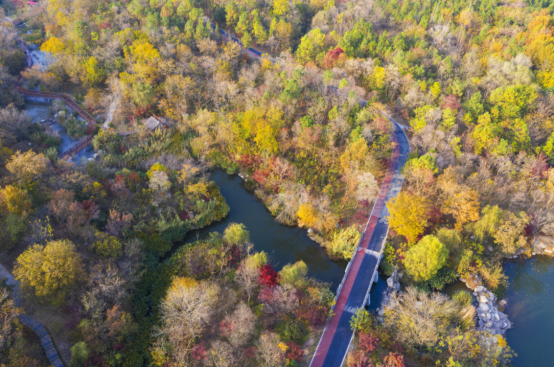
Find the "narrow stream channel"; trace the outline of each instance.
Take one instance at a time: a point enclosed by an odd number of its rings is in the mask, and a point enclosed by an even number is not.
[[[31,117],[31,122],[36,123],[44,119],[52,117],[51,110],[51,103],[45,103],[30,101],[26,99],[24,108],[27,114]],[[57,131],[62,140],[60,148],[60,152],[63,152],[67,150],[77,143],[80,139],[73,139],[67,135],[64,129],[59,123],[56,123],[51,126],[54,131]],[[85,162],[94,155],[94,150],[91,144],[86,148],[74,155],[71,161],[78,165]]]

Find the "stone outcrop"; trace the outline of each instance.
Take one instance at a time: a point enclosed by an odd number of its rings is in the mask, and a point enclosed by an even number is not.
[[[551,236],[541,235],[537,235],[534,239],[532,243],[533,249],[533,255],[538,254],[542,254],[550,256],[554,256],[554,238]]]
[[[507,315],[500,311],[499,310],[499,306],[503,309],[506,304],[505,300],[500,301],[499,304],[496,303],[497,297],[483,286],[480,277],[476,275],[471,275],[461,279],[469,288],[473,290],[473,294],[478,302],[478,306],[476,309],[478,320],[478,330],[487,331],[493,335],[499,334],[505,338],[506,330],[512,328],[512,324],[508,319]]]
[[[496,302],[496,297],[493,293],[489,291],[483,286],[477,286],[474,290],[473,296],[474,295],[479,303],[479,305],[476,309],[478,318],[478,330],[487,331],[493,335],[497,335],[498,334],[504,337],[506,333],[506,330],[511,328],[512,324],[508,319],[507,315],[499,311]],[[505,305],[505,301],[502,301]]]

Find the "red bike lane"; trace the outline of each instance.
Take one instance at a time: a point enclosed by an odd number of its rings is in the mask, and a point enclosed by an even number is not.
[[[342,286],[333,311],[333,315],[328,322],[313,358],[310,367],[323,367],[330,351],[341,353],[332,346],[339,327],[339,323],[343,315],[364,259],[367,255],[365,250],[375,250],[380,256],[382,243],[371,243],[375,228],[385,209],[386,199],[389,193],[391,183],[397,170],[400,153],[400,146],[398,138],[394,130],[391,133],[391,137],[394,143],[394,147],[386,176],[383,180],[381,187],[358,247],[351,262],[352,262]],[[354,333],[350,332],[350,339]],[[378,261],[374,269],[377,269]],[[370,293],[368,288],[365,292]],[[379,236],[375,236],[377,241]]]

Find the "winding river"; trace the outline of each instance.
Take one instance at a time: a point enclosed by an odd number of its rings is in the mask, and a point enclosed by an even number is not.
[[[296,227],[290,227],[277,223],[265,206],[246,190],[242,180],[237,176],[218,170],[212,172],[210,177],[220,188],[231,209],[229,215],[223,220],[210,226],[189,233],[182,243],[204,238],[214,231],[222,233],[230,222],[242,223],[247,227],[255,251],[264,251],[268,253],[272,264],[279,270],[286,264],[302,260],[308,265],[308,275],[331,284],[331,288],[334,292],[342,280],[347,263],[331,261],[320,246],[308,237],[306,231]],[[554,259],[541,256],[523,261],[506,263],[505,268],[510,284],[507,294],[508,305],[505,311],[515,327],[507,332],[508,343],[519,356],[513,361],[515,366],[528,367],[554,365],[551,359],[550,348],[554,340],[554,317],[552,317],[552,306],[554,302]],[[24,108],[34,123],[52,116],[50,103],[35,102],[27,100]],[[382,275],[372,288],[370,309],[376,309],[381,302],[382,292],[387,287]],[[59,133],[62,140],[61,151],[65,151],[78,141],[69,137],[57,122],[51,127]],[[75,164],[81,164],[94,155],[94,149],[90,146],[73,157]],[[34,61],[46,67],[48,61],[39,50],[32,50]],[[464,286],[453,285],[456,289]],[[174,251],[180,246],[176,244]]]

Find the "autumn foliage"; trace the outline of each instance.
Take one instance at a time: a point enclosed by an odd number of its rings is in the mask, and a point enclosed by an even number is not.
[[[277,285],[279,279],[279,275],[270,264],[266,264],[261,267],[259,276],[258,281],[260,285],[263,285],[271,287]]]

